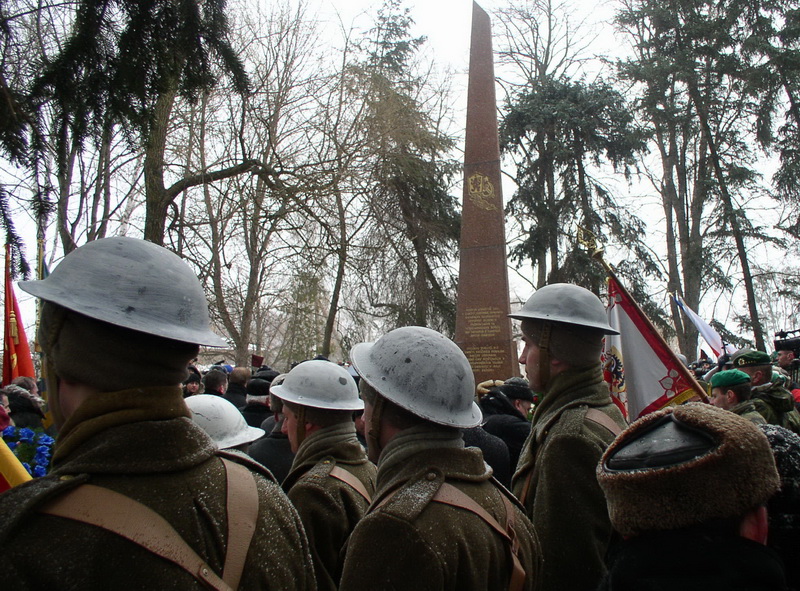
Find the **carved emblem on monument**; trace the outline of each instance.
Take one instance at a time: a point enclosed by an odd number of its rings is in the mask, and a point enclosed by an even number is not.
[[[497,210],[497,206],[493,202],[495,195],[494,187],[489,177],[480,173],[475,173],[468,178],[468,189],[470,198],[476,207],[489,211]]]

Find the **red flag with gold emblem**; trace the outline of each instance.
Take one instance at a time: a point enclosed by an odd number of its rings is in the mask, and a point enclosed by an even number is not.
[[[5,270],[5,305],[3,366],[2,381],[3,385],[7,385],[14,379],[21,376],[35,377],[34,368],[30,350],[23,326],[18,303],[14,293],[10,266],[10,247],[6,243]]]

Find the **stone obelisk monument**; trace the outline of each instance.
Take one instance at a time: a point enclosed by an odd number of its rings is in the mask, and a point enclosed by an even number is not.
[[[519,374],[516,349],[511,332],[510,310],[503,203],[501,188],[500,159],[490,17],[477,3],[473,3],[464,167],[464,183],[456,330],[456,341],[471,363],[477,382],[492,379],[505,379]]]

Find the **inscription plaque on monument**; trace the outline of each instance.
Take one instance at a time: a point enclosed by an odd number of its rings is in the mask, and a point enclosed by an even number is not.
[[[456,341],[469,359],[478,382],[490,379],[504,379],[519,374],[516,349],[511,333],[511,322],[507,315],[510,310],[499,148],[490,18],[481,7],[473,3],[465,147],[463,200],[456,330]]]

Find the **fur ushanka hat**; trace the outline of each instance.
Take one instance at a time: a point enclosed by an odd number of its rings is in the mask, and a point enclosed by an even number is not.
[[[625,536],[635,535],[646,531],[679,529],[712,520],[739,516],[767,501],[779,489],[779,479],[770,445],[762,432],[751,422],[731,412],[703,403],[691,403],[658,411],[637,420],[618,436],[605,452],[597,469],[598,481],[606,496],[610,519],[615,529]]]

